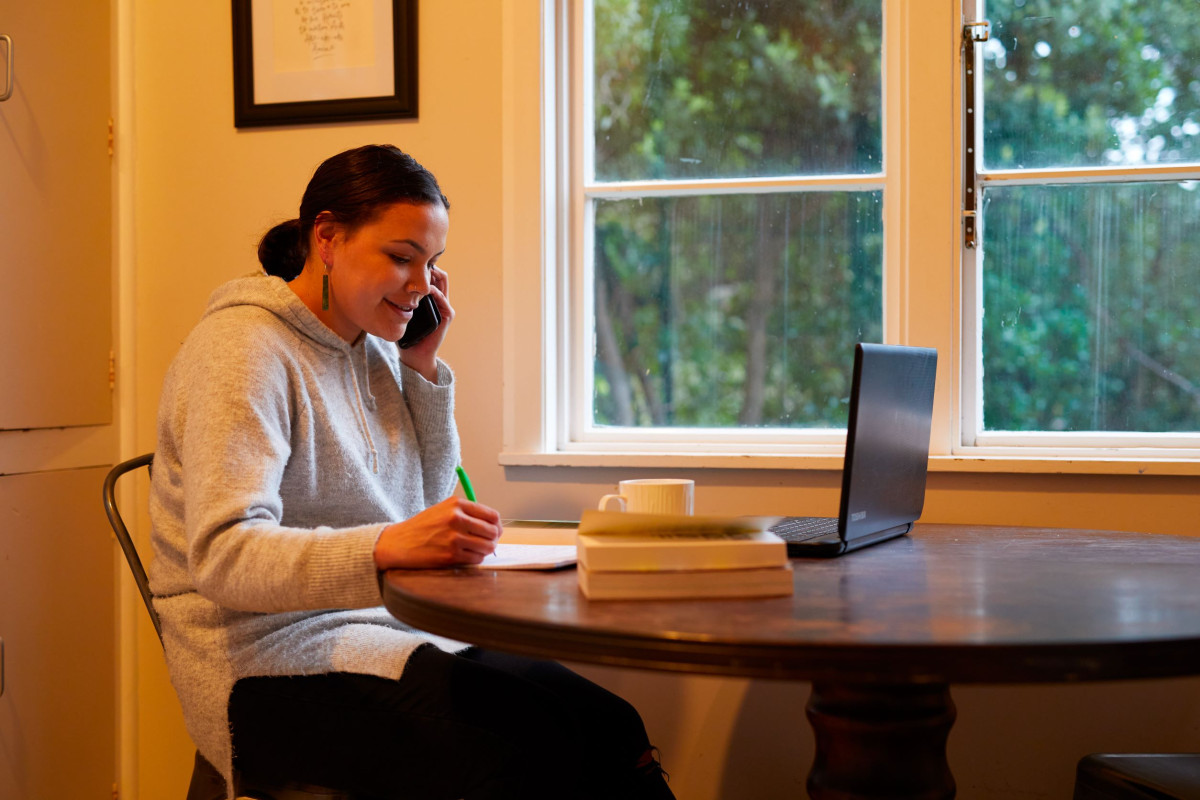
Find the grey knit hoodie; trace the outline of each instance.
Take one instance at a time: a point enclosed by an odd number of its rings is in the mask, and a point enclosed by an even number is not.
[[[150,503],[154,557],[148,574],[162,624],[166,659],[189,732],[201,753],[229,779],[233,761],[227,714],[229,693],[238,677],[346,671],[399,679],[409,655],[425,641],[453,651],[465,645],[407,629],[383,610],[372,550],[382,529],[450,496],[460,447],[453,419],[453,376],[439,361],[437,386],[399,363],[397,345],[366,334],[351,346],[318,320],[280,278],[257,275],[228,282],[213,294],[203,318],[184,343],[168,371],[161,396]]]

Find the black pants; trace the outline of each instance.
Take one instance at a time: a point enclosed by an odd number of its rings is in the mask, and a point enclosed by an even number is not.
[[[426,645],[413,654],[400,681],[347,673],[308,676],[251,678],[238,681],[229,700],[235,767],[248,773],[325,785],[369,798],[416,800],[536,800],[540,798],[603,800],[625,800],[673,798],[654,759],[641,718],[629,703],[559,664],[472,648],[456,656]]]

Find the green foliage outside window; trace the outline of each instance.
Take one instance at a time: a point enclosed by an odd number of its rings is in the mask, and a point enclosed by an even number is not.
[[[880,341],[882,300],[882,197],[878,191],[661,197],[597,201],[595,212],[595,422],[600,425],[732,427],[737,426],[824,427],[845,425],[850,358],[855,340]],[[879,0],[792,3],[697,0],[597,0],[595,7],[595,177],[597,181],[698,179],[877,173],[881,170],[880,44],[882,11]]]
[[[881,191],[796,191],[594,200],[593,291],[595,301],[594,420],[597,425],[834,427],[843,425],[853,342],[882,340],[883,258]],[[1200,194],[1189,180],[1147,178],[1139,183],[991,185],[981,197],[983,429],[994,431],[1200,431]],[[877,174],[882,170],[881,0],[594,0],[593,130],[595,182]],[[992,41],[983,45],[984,169],[1009,170],[1195,163],[1200,153],[1200,7],[1192,0],[989,0],[984,14],[993,24]]]
[[[849,385],[849,356],[856,341],[879,341],[882,300],[881,194],[877,192],[732,195],[599,202],[596,213],[596,417],[599,424],[654,426],[700,426],[845,427]]]
[[[983,194],[983,373],[984,427],[989,430],[1038,431],[1190,432],[1200,430],[1200,196],[1193,182],[1000,186]],[[984,44],[984,159],[988,169],[1161,165],[1198,160],[1200,149],[1200,7],[1192,0],[1006,0],[990,1],[985,12],[993,24],[993,41]]]

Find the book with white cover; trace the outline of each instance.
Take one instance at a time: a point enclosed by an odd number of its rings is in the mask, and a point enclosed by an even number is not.
[[[595,572],[581,568],[577,571],[580,590],[590,600],[631,600],[771,597],[792,595],[793,591],[793,570],[789,565],[759,569],[638,572]]]
[[[635,536],[649,533],[658,534],[725,535],[762,532],[779,521],[778,517],[726,516],[708,515],[676,515],[590,510],[584,510],[578,525],[579,534],[593,536]]]
[[[648,533],[636,535],[605,536],[579,535],[576,543],[579,565],[591,571],[641,571],[714,569],[718,570],[781,567],[789,563],[784,541],[769,531],[740,533]]]

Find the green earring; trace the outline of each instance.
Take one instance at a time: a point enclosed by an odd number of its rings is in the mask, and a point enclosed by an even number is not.
[[[329,310],[329,282],[328,265],[326,265],[326,271],[322,277],[322,310]]]

